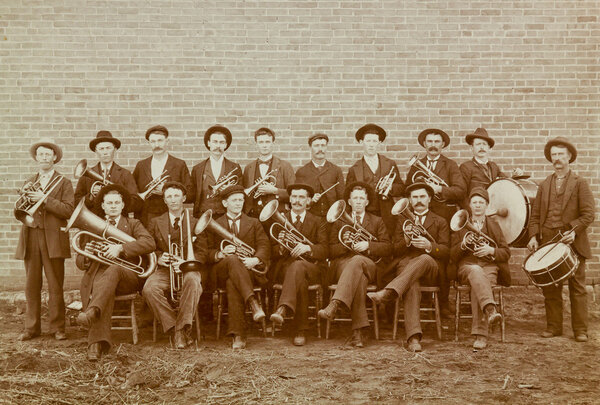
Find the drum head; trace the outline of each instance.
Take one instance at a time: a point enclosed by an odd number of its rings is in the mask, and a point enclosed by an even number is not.
[[[507,216],[502,216],[498,215],[494,216],[499,225],[502,230],[506,240],[509,245],[516,241],[525,229],[529,218],[529,202],[519,184],[515,181],[511,179],[499,179],[490,184],[487,190],[490,198],[490,203],[487,210],[488,214],[492,212],[506,210]]]
[[[526,261],[524,267],[525,271],[533,272],[545,269],[561,261],[561,258],[568,254],[569,246],[562,243],[550,243],[540,247],[539,249],[531,254]]]

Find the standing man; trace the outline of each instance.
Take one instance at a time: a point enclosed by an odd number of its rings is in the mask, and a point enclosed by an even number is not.
[[[401,297],[404,305],[405,328],[409,351],[417,352],[423,351],[420,343],[422,332],[420,321],[421,284],[433,285],[437,283],[438,273],[448,259],[450,236],[448,224],[443,218],[429,210],[429,204],[434,194],[433,189],[425,183],[413,183],[406,188],[413,211],[416,224],[411,224],[425,231],[424,235],[417,232],[405,233],[403,224],[408,218],[402,215],[399,216],[393,240],[393,253],[397,257],[391,265],[394,270],[395,278],[387,284],[385,288],[375,293],[367,294],[373,301],[378,304]]]
[[[64,270],[64,259],[70,257],[69,235],[60,229],[65,226],[74,208],[73,187],[70,181],[62,176],[54,169],[54,165],[60,161],[63,155],[62,150],[52,139],[44,138],[30,146],[30,154],[37,164],[39,172],[29,178],[20,191],[21,195],[19,201],[27,200],[33,205],[44,199],[44,201],[33,215],[33,222],[22,225],[16,253],[16,259],[24,260],[26,275],[25,291],[27,306],[25,315],[24,332],[17,338],[22,342],[41,335],[41,304],[42,274],[45,273],[49,292],[48,310],[49,310],[50,331],[58,341],[66,339],[65,328],[65,313],[63,292]]]
[[[563,137],[557,137],[547,142],[544,149],[545,158],[553,164],[554,172],[540,184],[533,204],[531,220],[529,226],[529,234],[531,238],[528,245],[530,251],[537,250],[540,244],[545,244],[562,233],[562,243],[571,244],[579,259],[579,265],[572,277],[568,281],[571,309],[571,321],[575,340],[579,342],[587,341],[587,325],[588,319],[587,298],[585,286],[585,260],[592,258],[587,232],[587,228],[593,223],[595,214],[595,201],[587,181],[572,171],[569,166],[577,158],[577,151],[574,145]],[[552,285],[542,288],[545,304],[547,326],[541,337],[548,338],[561,335],[563,327],[562,296],[562,281],[556,285]]]
[[[204,262],[206,254],[205,249],[201,247],[199,238],[193,236],[195,227],[198,220],[192,216],[185,218],[189,211],[184,211],[183,203],[186,199],[186,189],[181,183],[173,182],[167,182],[163,188],[163,197],[169,211],[151,220],[148,229],[156,244],[156,254],[158,258],[158,269],[150,275],[143,287],[143,295],[155,316],[160,321],[164,333],[170,333],[174,339],[174,344],[177,349],[183,349],[191,343],[191,328],[203,290],[200,282],[208,277]],[[170,266],[181,269],[178,265],[188,257],[188,236],[192,237],[193,254],[200,268],[194,268],[181,274],[181,285],[172,285],[171,281]],[[179,247],[179,256],[170,255],[170,244]],[[166,297],[175,294],[170,300]],[[175,280],[175,284],[180,283]]]
[[[131,211],[136,212],[141,209],[143,202],[137,195],[138,191],[134,177],[131,173],[114,162],[116,151],[121,147],[121,141],[113,136],[109,131],[102,130],[97,133],[96,137],[89,142],[89,149],[95,152],[99,162],[94,166],[88,169],[98,174],[105,181],[99,181],[81,173],[76,173],[75,177],[80,176],[75,191],[75,201],[79,202],[81,198],[85,198],[85,204],[87,208],[94,210],[97,206],[94,200],[100,190],[104,185],[112,183],[121,185],[129,192],[132,197],[131,206]],[[94,211],[96,215],[102,216],[103,212]]]
[[[184,161],[173,156],[168,153],[168,140],[169,132],[164,126],[158,125],[148,129],[145,134],[145,137],[152,149],[152,156],[138,162],[133,172],[133,176],[137,184],[138,189],[142,194],[147,190],[150,183],[164,177],[168,176],[145,198],[140,217],[143,224],[147,225],[152,217],[156,217],[168,211],[167,207],[162,196],[162,188],[166,180],[179,182],[184,185],[187,191],[186,196],[194,195],[191,192],[192,185],[190,174],[187,166]]]
[[[223,153],[228,149],[232,142],[232,135],[229,129],[220,125],[214,125],[207,130],[204,135],[204,143],[210,154],[208,158],[194,166],[192,172],[192,190],[194,201],[194,217],[199,218],[202,213],[209,209],[211,209],[215,219],[224,214],[225,211],[220,199],[220,193],[230,186],[242,183],[242,171],[240,165],[227,159]]]
[[[295,177],[293,169],[290,163],[272,155],[275,139],[275,133],[268,128],[260,128],[253,134],[259,155],[255,161],[251,162],[244,168],[243,177],[244,187],[248,188],[256,184],[257,181],[264,178],[268,175],[273,176],[275,180],[274,183],[270,181],[264,181],[250,194],[248,203],[245,211],[251,216],[258,217],[265,204],[274,199],[279,199],[280,204],[287,203],[289,197],[286,190],[287,186],[295,182]]]
[[[285,218],[303,237],[307,239],[307,243],[299,243],[294,246],[291,251],[281,245],[287,237],[288,230],[283,230],[277,235],[279,242],[274,245],[274,260],[277,260],[274,270],[273,278],[276,283],[282,283],[282,290],[277,309],[270,317],[272,322],[282,324],[286,314],[293,315],[296,333],[292,343],[297,346],[305,345],[305,332],[308,328],[309,285],[316,284],[321,284],[321,275],[326,267],[325,261],[328,257],[328,235],[326,221],[308,212],[307,207],[313,196],[313,188],[306,184],[295,183],[287,187],[287,191],[289,195],[291,210],[283,214]]]
[[[306,184],[312,187],[315,192],[310,202],[310,212],[318,217],[325,218],[329,207],[337,200],[343,199],[344,185],[344,180],[341,168],[327,160],[326,157],[329,139],[326,134],[318,133],[309,137],[308,142],[311,153],[311,161],[296,171],[296,182]],[[325,190],[329,190],[324,194]]]
[[[404,185],[395,162],[378,152],[379,147],[386,137],[386,130],[374,124],[367,124],[356,131],[355,138],[363,148],[363,157],[356,162],[349,170],[346,179],[346,185],[357,181],[369,184],[374,191],[373,197],[367,209],[372,214],[382,218],[387,230],[393,235],[397,219],[390,213],[394,203],[394,197],[400,197],[404,191]]]

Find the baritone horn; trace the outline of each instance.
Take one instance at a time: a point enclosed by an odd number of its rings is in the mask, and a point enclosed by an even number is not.
[[[61,182],[64,176],[61,175],[53,177],[43,189],[39,179],[34,182],[27,182],[17,191],[20,195],[15,203],[14,210],[14,217],[25,225],[30,227],[33,226],[35,220],[33,216],[53,191]],[[41,191],[44,195],[36,202],[33,201],[29,195],[29,193]]]
[[[430,185],[433,185],[449,187],[447,183],[424,164],[420,161],[418,155],[413,155],[408,162],[410,167],[414,167],[417,169],[410,180],[414,183],[417,182],[424,182]],[[434,199],[440,202],[445,201],[436,195]]]
[[[425,229],[423,225],[417,223],[414,214],[408,209],[409,205],[409,201],[407,198],[403,198],[397,201],[390,212],[394,216],[402,214],[408,219],[403,222],[402,228],[405,235],[409,237],[409,242],[407,243],[408,247],[412,244],[412,240],[422,236],[426,238],[431,242],[435,242],[435,240],[431,234]]]
[[[471,221],[468,212],[463,209],[455,213],[451,219],[450,223],[450,227],[453,231],[457,232],[464,228],[467,230],[461,243],[461,249],[464,250],[473,251],[480,247],[487,245],[497,249],[497,243],[491,238],[475,227]],[[483,257],[491,261],[495,258],[491,255],[487,255]]]
[[[346,203],[344,200],[338,200],[330,207],[327,213],[326,218],[329,223],[333,223],[341,219],[346,223],[338,231],[338,239],[343,246],[352,251],[358,254],[363,254],[354,250],[354,244],[363,241],[369,242],[372,241],[377,241],[377,238],[366,230],[363,226],[359,224],[345,211]],[[380,260],[379,258],[376,263]]]
[[[143,193],[138,193],[138,196],[143,200],[145,200],[148,196],[149,195],[158,188],[164,185],[170,176],[169,175],[165,169],[161,174],[161,175],[156,178],[155,178],[146,185],[146,189]]]
[[[239,176],[233,173],[238,169],[235,168],[225,175],[220,177],[214,185],[209,185],[210,192],[208,193],[207,198],[212,198],[216,196],[221,192],[226,189],[232,186],[239,184]]]
[[[82,159],[76,164],[74,171],[74,178],[77,179],[81,178],[83,176],[90,178],[95,181],[90,188],[90,192],[91,196],[96,198],[97,192],[93,193],[94,188],[99,185],[101,187],[108,185],[113,183],[98,173],[94,171],[89,168],[86,159]]]
[[[381,195],[383,200],[387,200],[389,198],[389,194],[392,188],[394,181],[396,177],[396,173],[394,170],[394,166],[392,166],[389,173],[385,176],[380,178],[377,182],[375,186],[375,192],[380,195]]]

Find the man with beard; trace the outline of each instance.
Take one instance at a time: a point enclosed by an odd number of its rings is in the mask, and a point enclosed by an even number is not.
[[[554,172],[540,184],[533,204],[529,230],[530,239],[528,246],[530,251],[537,250],[540,244],[556,241],[561,234],[560,242],[571,245],[579,260],[579,265],[572,276],[568,280],[569,293],[571,306],[571,319],[574,336],[577,342],[584,342],[588,340],[587,331],[588,321],[587,296],[585,286],[585,261],[592,258],[587,232],[587,228],[593,223],[595,214],[595,201],[587,181],[572,171],[570,165],[577,158],[577,151],[574,145],[563,137],[557,137],[547,142],[544,149],[545,158],[553,164]],[[547,338],[561,335],[563,327],[563,304],[562,293],[563,282],[542,287],[545,303],[547,327],[541,336]]]

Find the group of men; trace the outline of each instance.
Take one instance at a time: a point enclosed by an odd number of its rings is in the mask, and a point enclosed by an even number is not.
[[[98,158],[98,164],[88,169],[102,178],[101,182],[82,174],[74,194],[70,182],[53,168],[62,158],[62,149],[49,138],[31,145],[30,153],[40,170],[27,181],[22,193],[33,203],[43,200],[31,223],[23,225],[16,257],[25,260],[27,307],[22,341],[40,335],[40,293],[43,267],[48,281],[50,329],[57,339],[65,339],[63,290],[64,259],[70,257],[68,234],[62,230],[79,200],[108,224],[133,237],[124,243],[105,244],[102,256],[127,259],[153,254],[157,257],[156,268],[145,281],[117,264],[106,264],[78,254],[77,265],[86,271],[81,282],[83,309],[77,320],[89,328],[88,359],[97,360],[111,347],[110,320],[115,296],[140,290],[165,333],[172,334],[176,348],[184,348],[191,343],[191,329],[203,291],[225,290],[228,306],[228,332],[234,349],[246,347],[245,311],[249,308],[255,322],[263,322],[266,316],[254,287],[281,284],[283,289],[269,320],[279,325],[292,318],[295,345],[305,345],[308,322],[308,285],[337,285],[327,306],[318,312],[318,317],[333,320],[342,307],[351,312],[353,346],[364,346],[363,329],[369,326],[366,304],[368,285],[375,285],[380,289],[367,295],[376,305],[399,299],[403,300],[408,349],[422,351],[419,313],[421,284],[439,286],[442,315],[449,316],[448,294],[451,280],[471,285],[472,296],[474,348],[485,348],[488,326],[501,320],[490,287],[496,284],[510,285],[509,247],[495,219],[484,215],[490,200],[486,187],[503,174],[488,155],[495,142],[482,127],[466,137],[474,158],[460,165],[441,153],[450,143],[450,135],[439,129],[422,130],[417,139],[426,152],[419,165],[411,166],[404,182],[395,162],[378,152],[387,135],[385,129],[369,123],[355,133],[363,155],[350,169],[344,180],[341,168],[327,159],[329,136],[319,133],[308,137],[311,160],[295,172],[290,163],[273,155],[276,134],[267,127],[253,133],[259,157],[244,167],[224,157],[233,140],[228,128],[216,124],[204,133],[204,142],[210,156],[193,167],[191,175],[185,162],[168,153],[169,131],[163,126],[154,126],[144,133],[153,155],[138,162],[132,174],[113,160],[122,143],[108,131],[100,131],[88,145]],[[529,226],[532,250],[562,231],[581,259],[576,275],[570,279],[573,329],[577,341],[587,340],[587,313],[585,295],[585,260],[591,257],[586,229],[594,219],[594,200],[587,182],[569,169],[578,152],[564,137],[547,142],[544,154],[555,170],[540,186]],[[475,227],[494,241],[465,248],[464,229],[450,234],[449,222],[460,207],[466,208]],[[542,336],[549,337],[563,333],[560,285],[544,288],[548,326]],[[181,289],[176,300],[169,296],[171,272],[183,263],[191,246],[197,264],[183,273]],[[268,236],[275,219],[264,220],[261,215],[274,199],[290,208],[281,214],[285,219],[274,236]],[[196,236],[196,222],[210,209],[209,226]],[[392,211],[397,200],[406,196],[410,207],[401,215]],[[58,176],[60,184],[44,195],[47,183]],[[185,203],[193,203],[193,215],[183,207]],[[81,249],[91,250],[86,239]]]

